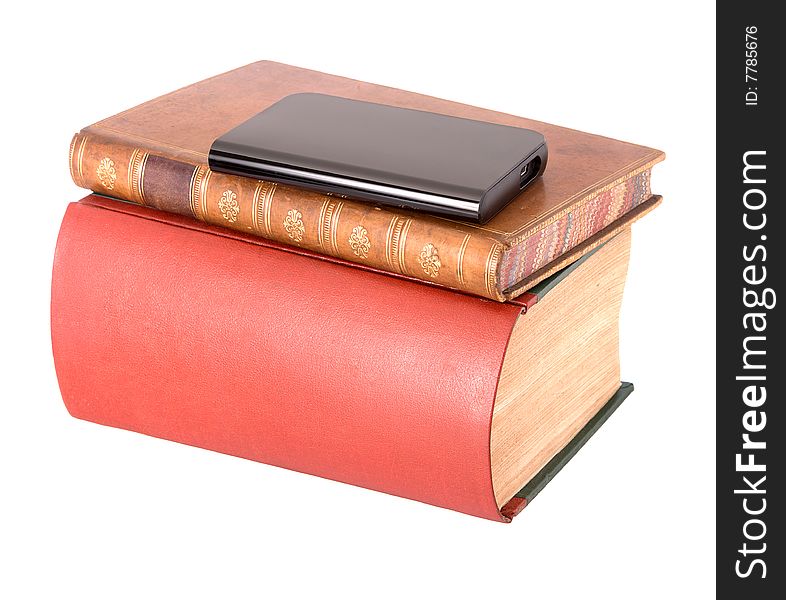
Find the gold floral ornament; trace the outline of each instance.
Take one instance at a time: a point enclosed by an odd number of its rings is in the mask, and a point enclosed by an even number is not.
[[[438,253],[438,249],[431,243],[427,243],[422,249],[419,256],[418,261],[426,274],[431,277],[437,277],[441,266],[441,262]]]
[[[291,239],[298,243],[302,242],[304,231],[304,226],[301,212],[295,209],[292,209],[288,211],[283,223],[286,231]]]
[[[367,230],[361,226],[355,226],[349,238],[349,244],[355,255],[362,258],[367,258],[367,256],[371,246]]]
[[[232,223],[236,222],[240,209],[237,199],[237,194],[230,190],[225,190],[218,202],[218,207],[224,219]]]
[[[115,164],[109,157],[104,157],[99,163],[96,172],[98,178],[100,182],[106,189],[111,190],[113,189],[117,178],[117,172],[115,168]]]

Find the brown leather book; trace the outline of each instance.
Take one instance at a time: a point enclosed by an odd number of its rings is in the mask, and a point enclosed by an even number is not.
[[[385,271],[502,301],[519,295],[570,261],[579,258],[656,206],[661,199],[650,191],[650,169],[665,156],[658,150],[427,96],[276,63],[263,61],[196,83],[84,128],[72,139],[69,158],[72,177],[78,185],[103,194],[281,242]],[[485,225],[479,225],[389,208],[293,187],[211,171],[207,165],[208,150],[215,139],[287,95],[301,92],[316,92],[533,129],[545,135],[549,149],[549,164],[544,175]]]

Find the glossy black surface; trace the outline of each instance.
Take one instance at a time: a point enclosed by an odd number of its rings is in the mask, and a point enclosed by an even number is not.
[[[216,140],[209,153],[209,165],[213,170],[255,177],[368,200],[382,204],[423,210],[437,214],[483,222],[494,215],[545,168],[547,157],[545,140],[541,134],[530,130],[319,94],[303,93],[288,96]],[[522,180],[522,169],[526,166],[526,174]]]

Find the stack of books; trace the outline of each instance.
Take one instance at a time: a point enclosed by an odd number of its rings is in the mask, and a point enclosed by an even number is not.
[[[664,155],[653,149],[421,95],[270,62],[259,62],[187,87],[87,127],[73,137],[69,157],[73,181],[95,193],[67,207],[57,246],[52,285],[52,343],[58,377],[65,406],[76,417],[338,480],[499,521],[510,521],[574,454],[633,389],[620,381],[618,321],[631,244],[631,224],[661,202],[650,190],[650,170]],[[214,140],[288,94],[314,92],[532,129],[546,135],[550,161],[544,175],[484,226],[209,170],[207,153]]]

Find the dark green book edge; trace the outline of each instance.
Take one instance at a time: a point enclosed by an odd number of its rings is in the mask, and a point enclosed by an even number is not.
[[[622,382],[617,391],[586,425],[569,441],[567,445],[546,464],[502,509],[502,513],[505,517],[512,518],[534,499],[538,494],[576,454],[605,422],[631,393],[634,388],[632,383]]]

